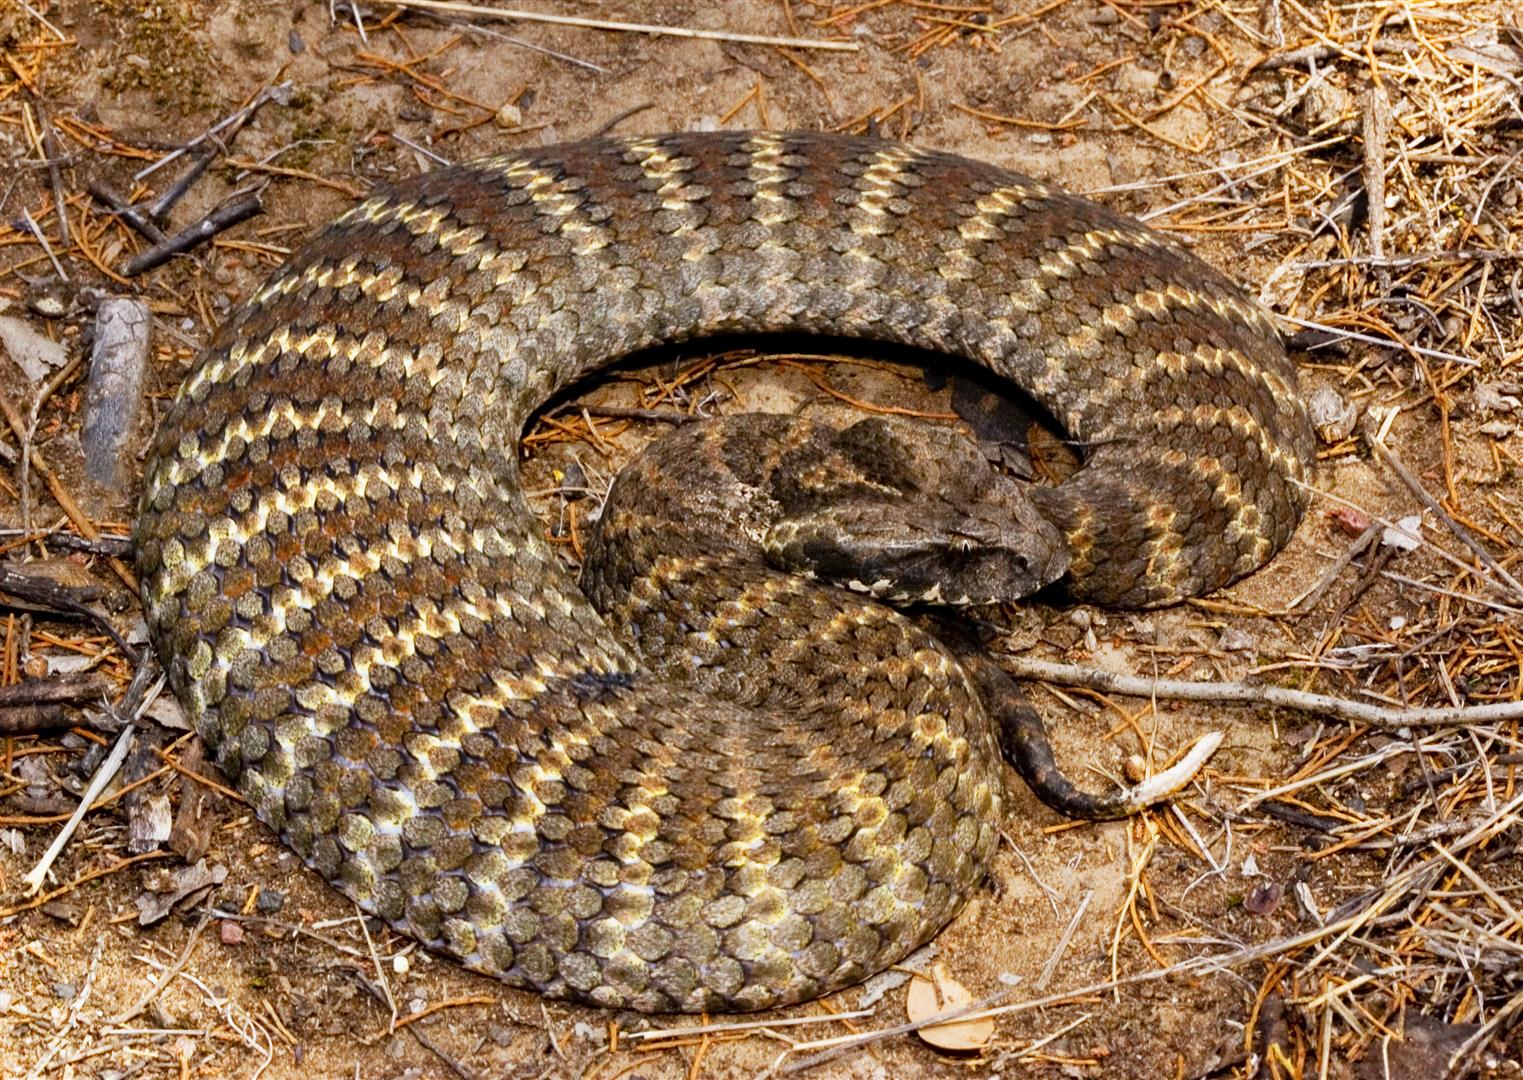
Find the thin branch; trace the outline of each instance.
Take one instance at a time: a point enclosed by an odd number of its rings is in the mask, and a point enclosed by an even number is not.
[[[447,0],[379,0],[393,6],[423,11],[456,13],[483,18],[537,22],[619,32],[628,32],[739,43],[848,52],[860,51],[857,43],[789,37],[782,37],[639,23],[631,23],[484,6]]]
[[[1271,685],[1258,685],[1239,682],[1206,682],[1148,678],[1117,674],[1096,669],[1029,658],[1001,656],[999,665],[1015,678],[1036,680],[1127,696],[1226,703],[1270,705],[1391,730],[1413,727],[1456,727],[1523,719],[1523,700],[1462,707],[1396,708],[1378,706]]]

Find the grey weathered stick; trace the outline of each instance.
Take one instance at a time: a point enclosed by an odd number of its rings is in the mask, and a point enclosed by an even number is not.
[[[1431,708],[1391,708],[1270,685],[1259,685],[1240,682],[1200,682],[1121,675],[1106,671],[1024,657],[1000,656],[1000,667],[1015,678],[1036,680],[1135,697],[1271,705],[1391,730],[1412,727],[1451,727],[1523,719],[1523,701],[1507,701],[1475,706]]]
[[[0,567],[0,591],[47,607],[54,611],[72,613],[87,619],[109,637],[128,658],[136,664],[139,654],[116,629],[108,616],[85,603],[80,597],[92,599],[100,592],[91,593],[85,589],[69,589],[43,579]],[[128,577],[123,579],[135,589],[137,584]]]
[[[39,92],[34,98],[33,103],[37,113],[38,125],[41,131],[43,149],[47,159],[47,166],[54,197],[60,244],[66,250],[71,243],[66,209],[67,205],[59,162],[62,156],[42,98]]]
[[[103,697],[112,687],[112,681],[102,674],[89,673],[74,675],[59,675],[52,678],[26,681],[8,686],[0,687],[0,708],[5,708],[49,704]]]
[[[266,103],[272,100],[285,104],[290,100],[293,84],[289,79],[279,84],[265,87],[244,106],[184,145],[138,171],[132,179],[139,181],[211,139],[220,139],[224,143],[230,140],[232,134],[223,135],[230,126],[235,132]]]
[[[228,228],[261,212],[263,208],[258,194],[250,194],[218,207],[200,221],[136,256],[125,267],[126,276],[133,276],[154,268],[176,255],[188,252]]]
[[[167,234],[131,204],[119,193],[102,182],[95,180],[87,182],[87,190],[99,201],[110,208],[115,214],[146,239],[155,244],[161,243],[167,239]]]
[[[1312,60],[1320,61],[1343,55],[1348,52],[1330,43],[1320,43],[1269,56],[1257,63],[1251,70],[1260,71],[1274,70],[1286,67],[1299,66]],[[1419,51],[1422,47],[1418,42],[1403,40],[1388,40],[1376,39],[1368,43],[1370,50],[1377,54],[1405,54]]]
[[[665,25],[633,23],[487,6],[449,0],[382,0],[392,6],[426,11],[452,13],[484,18],[538,22],[617,32],[629,32],[660,36],[669,36],[786,47],[855,52],[861,48],[854,42],[762,35]]]
[[[1383,86],[1378,80],[1366,93],[1364,102],[1363,129],[1364,153],[1363,167],[1368,209],[1368,225],[1371,255],[1377,258],[1384,257],[1386,178],[1385,157],[1391,117],[1390,101]]]
[[[205,171],[215,156],[213,148],[205,147],[196,154],[190,166],[162,193],[146,206],[149,217],[158,221],[164,221],[168,213],[184,196],[195,182]]]
[[[54,704],[37,704],[12,707],[0,708],[0,737],[11,738],[37,734],[69,727],[71,723],[62,705]]]
[[[137,298],[111,297],[101,301],[97,311],[81,436],[86,472],[93,480],[119,492],[124,489],[129,479],[128,444],[140,420],[150,350],[152,315],[146,302]]]

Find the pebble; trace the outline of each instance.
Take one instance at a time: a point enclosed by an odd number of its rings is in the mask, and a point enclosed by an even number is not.
[[[497,125],[504,129],[514,129],[522,126],[523,120],[522,110],[516,103],[506,103],[495,113],[494,120]]]
[[[1349,437],[1357,424],[1360,412],[1359,406],[1345,398],[1338,391],[1328,387],[1318,387],[1308,398],[1308,409],[1319,436],[1325,443],[1335,444]]]

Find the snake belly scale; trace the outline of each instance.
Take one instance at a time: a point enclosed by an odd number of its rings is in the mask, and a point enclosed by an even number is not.
[[[528,417],[559,389],[628,353],[669,340],[769,331],[876,339],[967,358],[1014,382],[1047,408],[1083,450],[1084,466],[1067,482],[1031,494],[1070,546],[1069,594],[1095,603],[1150,607],[1216,588],[1264,563],[1296,527],[1313,439],[1294,373],[1267,318],[1220,275],[1171,241],[1097,205],[987,164],[883,141],[811,134],[695,133],[579,142],[444,168],[372,195],[312,238],[223,325],[164,418],[150,462],[136,535],[149,626],[174,688],[223,770],[287,845],[360,905],[431,948],[511,984],[604,1006],[660,1012],[768,1008],[831,992],[894,962],[944,926],[982,879],[996,844],[1003,775],[991,725],[955,661],[871,611],[831,622],[851,643],[813,656],[893,657],[896,698],[844,704],[832,714],[726,703],[658,676],[596,613],[545,540],[518,484],[517,443]],[[757,585],[747,611],[782,602]]]

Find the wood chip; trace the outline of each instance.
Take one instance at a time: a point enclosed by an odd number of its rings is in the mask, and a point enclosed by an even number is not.
[[[910,1021],[914,1024],[946,1011],[965,1007],[975,1001],[974,996],[948,973],[944,965],[938,963],[933,966],[930,978],[917,974],[911,979],[906,1001],[906,1011]],[[917,1031],[918,1036],[929,1045],[940,1050],[958,1053],[969,1053],[981,1050],[992,1038],[995,1026],[993,1017],[955,1021],[927,1026]]]

